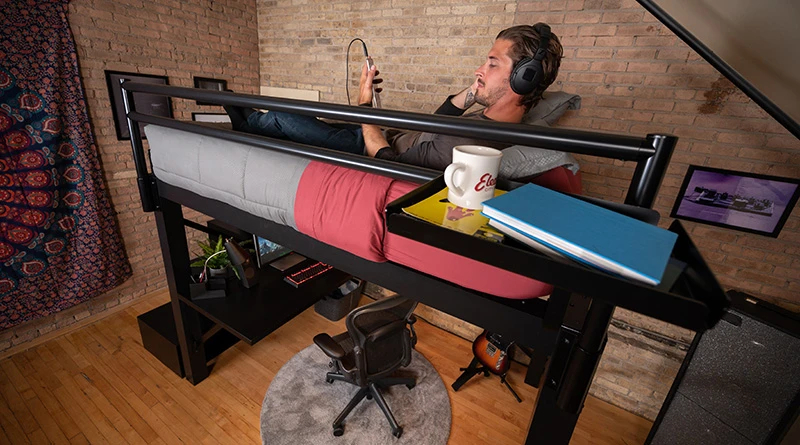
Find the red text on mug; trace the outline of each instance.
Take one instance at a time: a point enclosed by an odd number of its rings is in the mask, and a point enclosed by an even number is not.
[[[480,177],[480,181],[475,185],[474,190],[478,192],[490,187],[494,187],[496,183],[496,178],[493,178],[490,173],[486,173]]]

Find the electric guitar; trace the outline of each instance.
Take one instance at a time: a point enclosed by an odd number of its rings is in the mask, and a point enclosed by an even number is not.
[[[510,366],[510,351],[513,345],[513,342],[506,341],[498,334],[484,330],[474,341],[472,347],[474,356],[491,372],[496,375],[504,375],[508,370]]]

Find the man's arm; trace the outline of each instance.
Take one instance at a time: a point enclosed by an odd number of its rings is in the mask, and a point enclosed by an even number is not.
[[[451,97],[450,96],[450,101],[453,105],[462,110],[466,110],[476,103],[475,93],[477,89],[477,83],[478,81],[476,77],[475,82],[471,85],[459,93]]]
[[[375,157],[377,158],[435,169],[444,170],[452,161],[452,155],[453,147],[459,145],[484,145],[500,149],[505,148],[501,145],[495,144],[489,141],[482,141],[467,137],[436,134],[429,140],[419,142],[411,147],[403,153],[397,153],[392,148],[386,147],[379,150]]]
[[[374,157],[383,148],[388,148],[389,144],[379,126],[370,124],[362,124],[362,134],[364,139],[367,156]],[[381,80],[375,78],[378,72],[374,64],[371,70],[367,69],[366,62],[363,66],[360,80],[359,97],[358,102],[359,106],[371,107],[373,96],[373,83],[378,84]],[[376,88],[376,92],[380,92],[380,88]]]

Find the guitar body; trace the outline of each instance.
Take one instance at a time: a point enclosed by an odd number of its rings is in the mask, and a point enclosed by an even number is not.
[[[474,341],[472,347],[474,356],[491,372],[496,375],[504,375],[508,370],[510,366],[510,349],[513,345],[513,342],[504,341],[499,334],[495,334],[485,330]]]

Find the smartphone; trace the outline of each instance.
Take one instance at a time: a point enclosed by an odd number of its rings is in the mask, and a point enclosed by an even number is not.
[[[377,92],[375,91],[375,87],[373,84],[372,90],[373,94],[373,97],[372,104],[374,108],[381,108],[380,99]],[[366,61],[368,70],[372,69],[374,65],[373,61],[371,57],[366,57]]]

